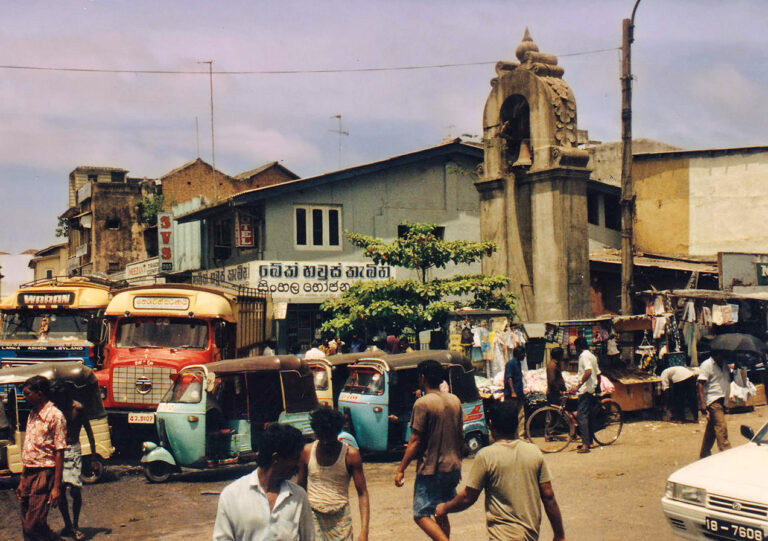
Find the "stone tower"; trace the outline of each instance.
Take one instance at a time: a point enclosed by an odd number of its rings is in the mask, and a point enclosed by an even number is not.
[[[481,234],[483,239],[497,243],[498,251],[483,262],[483,273],[508,275],[510,279],[510,290],[518,296],[518,315],[522,321],[549,321],[588,317],[590,311],[586,187],[589,176],[587,152],[576,147],[576,103],[571,89],[562,78],[564,71],[558,64],[555,56],[541,53],[526,29],[523,39],[515,51],[520,63],[498,61],[483,116],[484,144],[484,161],[480,177],[476,184],[480,196]]]

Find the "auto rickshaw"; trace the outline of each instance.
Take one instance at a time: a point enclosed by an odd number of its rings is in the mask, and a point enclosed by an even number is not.
[[[65,383],[72,394],[72,398],[82,404],[88,417],[93,433],[96,450],[92,450],[84,429],[80,432],[80,442],[83,457],[90,455],[90,466],[88,471],[83,470],[82,481],[89,484],[96,483],[102,476],[106,468],[105,463],[114,453],[107,418],[107,414],[103,406],[97,380],[92,370],[79,362],[54,362],[2,368],[0,372],[0,385],[5,396],[0,401],[0,426],[8,424],[8,439],[0,440],[0,476],[22,473],[21,455],[29,409],[20,393],[20,386],[30,377],[40,375],[50,380],[52,385],[59,383]],[[6,416],[5,423],[2,416]]]
[[[242,358],[186,367],[171,377],[173,384],[157,407],[156,426],[159,443],[144,442],[141,462],[145,475],[150,482],[163,482],[183,468],[210,469],[237,465],[254,461],[263,430],[271,423],[278,422],[297,427],[308,439],[312,437],[309,415],[318,406],[313,373],[307,362],[290,355]]]
[[[469,359],[461,353],[444,350],[427,350],[418,352],[390,355],[367,355],[348,367],[349,376],[339,396],[338,407],[351,420],[352,434],[362,450],[379,452],[402,448],[410,438],[410,421],[413,405],[419,394],[417,366],[423,360],[436,360],[446,369],[446,381],[450,391],[458,396],[461,401],[464,414],[464,433],[468,452],[474,453],[487,442],[488,434],[483,404],[474,381],[474,369]]]
[[[322,359],[306,359],[313,372],[315,385],[318,402],[322,405],[333,407],[337,406],[340,392],[348,377],[348,366],[360,359],[374,355],[384,354],[379,351],[360,352],[332,355]]]

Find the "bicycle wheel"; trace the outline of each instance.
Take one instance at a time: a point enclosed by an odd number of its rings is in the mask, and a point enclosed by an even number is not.
[[[543,453],[552,453],[561,451],[566,448],[572,439],[574,430],[573,425],[571,421],[564,412],[557,408],[546,406],[535,411],[529,418],[526,423],[526,436],[529,441],[537,445]]]
[[[621,408],[617,403],[611,400],[604,400],[596,406],[592,420],[593,426],[593,436],[596,442],[601,445],[609,445],[615,442],[618,438],[621,432],[623,425],[623,417]]]

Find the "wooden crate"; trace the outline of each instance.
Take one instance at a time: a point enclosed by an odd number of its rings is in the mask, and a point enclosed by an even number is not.
[[[652,381],[648,382],[629,382],[623,383],[620,381],[612,380],[616,390],[611,394],[611,398],[619,404],[623,411],[636,411],[654,408],[654,388],[656,383]]]

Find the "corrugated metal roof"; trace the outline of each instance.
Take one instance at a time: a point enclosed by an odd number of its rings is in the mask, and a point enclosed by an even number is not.
[[[691,272],[696,272],[710,274],[718,274],[718,268],[716,262],[707,260],[699,261],[694,260],[670,257],[663,257],[647,255],[635,255],[634,260],[634,265],[641,267],[651,267]],[[621,250],[611,249],[604,250],[594,251],[590,253],[590,261],[611,264],[621,265]]]

